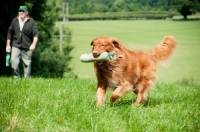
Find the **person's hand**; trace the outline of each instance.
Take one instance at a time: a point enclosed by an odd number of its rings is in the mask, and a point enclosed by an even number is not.
[[[30,51],[34,51],[35,49],[35,45],[33,43],[29,48]]]
[[[11,46],[9,45],[10,46],[6,46],[6,52],[10,52],[11,50]]]

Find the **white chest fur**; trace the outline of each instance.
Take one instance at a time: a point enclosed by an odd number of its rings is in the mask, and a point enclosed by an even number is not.
[[[108,88],[114,89],[118,87],[119,85],[116,81],[111,79],[112,78],[107,78],[108,86]]]
[[[122,87],[128,90],[129,91],[134,91],[135,89],[134,85],[129,82],[125,81],[121,82],[117,82],[117,81],[107,77],[107,79],[108,87],[106,88],[109,88],[113,90],[114,90],[119,87]]]

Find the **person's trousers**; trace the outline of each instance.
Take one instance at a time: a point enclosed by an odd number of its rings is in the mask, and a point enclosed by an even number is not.
[[[32,53],[33,52],[28,49],[24,49],[13,47],[12,46],[11,57],[11,66],[14,71],[14,77],[18,78],[18,77],[22,76],[20,74],[19,68],[20,58],[21,58],[23,62],[24,76],[26,78],[30,77],[31,71],[32,54]]]

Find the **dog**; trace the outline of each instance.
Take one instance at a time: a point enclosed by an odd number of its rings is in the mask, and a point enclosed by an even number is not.
[[[105,101],[106,93],[107,89],[112,88],[110,89],[114,90],[110,97],[110,101],[111,105],[118,99],[123,97],[126,94],[133,92],[137,95],[136,101],[134,102],[134,106],[144,102],[147,98],[148,93],[154,86],[156,82],[156,66],[164,61],[168,60],[171,55],[172,55],[178,44],[177,40],[172,36],[165,36],[161,43],[156,46],[155,48],[148,51],[136,50],[131,51],[124,46],[122,42],[115,38],[106,36],[96,38],[91,41],[92,51],[92,55],[97,58],[101,53],[106,52],[116,52],[116,60],[100,61],[94,61],[94,69],[96,74],[97,80],[96,101],[96,105],[99,106],[104,105]]]

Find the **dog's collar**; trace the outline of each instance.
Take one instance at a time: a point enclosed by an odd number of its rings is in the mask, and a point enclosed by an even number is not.
[[[107,67],[108,70],[112,71],[112,66],[110,65],[108,66]]]
[[[112,71],[112,69],[113,69],[111,65],[106,66],[107,65],[102,65],[104,66],[109,70]],[[105,62],[98,61],[98,63],[97,61],[98,65],[101,65]]]

